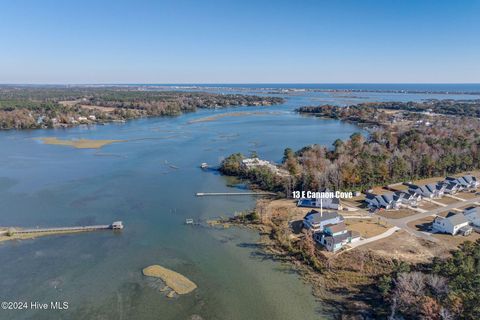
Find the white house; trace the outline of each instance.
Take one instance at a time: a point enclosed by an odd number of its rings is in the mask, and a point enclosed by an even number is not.
[[[464,235],[468,235],[472,232],[472,228],[469,225],[469,221],[464,214],[450,214],[446,216],[448,217],[443,217],[437,216],[434,221],[432,227],[436,230],[442,233],[447,233],[453,235],[460,234]]]
[[[480,227],[480,208],[476,207],[468,207],[463,212],[465,216],[473,226],[478,227]]]

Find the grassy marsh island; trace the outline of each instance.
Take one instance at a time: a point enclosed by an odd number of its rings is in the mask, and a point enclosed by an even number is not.
[[[152,265],[143,269],[142,272],[144,276],[159,278],[165,283],[167,287],[171,289],[175,293],[180,295],[187,294],[191,292],[197,288],[196,284],[184,276],[176,272],[158,265]],[[172,297],[172,294],[167,294],[168,297]]]

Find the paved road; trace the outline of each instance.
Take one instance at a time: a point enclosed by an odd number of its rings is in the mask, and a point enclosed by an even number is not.
[[[411,228],[407,225],[410,222],[424,218],[430,216],[435,216],[443,212],[452,210],[453,209],[476,203],[476,202],[480,201],[480,197],[475,197],[477,198],[468,199],[441,207],[421,213],[406,217],[397,219],[385,218],[382,217],[381,219],[388,222],[390,224],[396,226],[405,230],[410,233],[434,242],[439,241],[433,237],[428,233],[418,231]]]
[[[383,233],[376,236],[375,236],[357,241],[358,242],[350,243],[349,245],[350,249],[352,249],[362,245],[385,238],[391,235],[398,230],[401,228],[394,226]]]

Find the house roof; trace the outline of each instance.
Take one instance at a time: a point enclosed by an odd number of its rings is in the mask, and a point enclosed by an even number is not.
[[[327,227],[332,231],[330,232],[335,233],[346,230],[346,226],[344,222],[340,222],[342,223],[326,225],[325,227]]]
[[[343,234],[332,236],[327,236],[325,237],[325,241],[329,242],[333,244],[341,243],[342,241],[346,240],[351,237],[351,232],[348,232]]]
[[[316,210],[311,210],[304,218],[304,219],[308,219],[312,221],[314,223],[319,223],[325,221],[326,221],[340,217],[341,220],[343,220],[343,216],[340,215],[336,212],[332,211],[323,211],[322,214],[318,211]]]
[[[464,214],[459,213],[457,214],[450,212],[445,219],[449,220],[453,225],[458,225],[463,223],[468,222],[468,221]]]

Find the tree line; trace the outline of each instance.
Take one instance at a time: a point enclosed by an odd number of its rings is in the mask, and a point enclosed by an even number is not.
[[[345,141],[337,139],[332,146],[310,145],[299,150],[285,149],[283,160],[281,166],[290,172],[290,177],[280,177],[263,172],[259,174],[257,168],[253,172],[233,163],[240,161],[241,156],[227,157],[220,167],[223,173],[251,179],[253,184],[273,191],[306,190],[316,190],[327,187],[338,190],[364,190],[376,185],[382,185],[421,178],[446,175],[480,168],[480,120],[472,117],[454,117],[438,115],[433,116],[407,111],[399,113],[393,113],[365,104],[346,107],[325,105],[323,106],[299,108],[299,112],[325,117],[365,124],[369,126],[369,134],[354,133]]]
[[[265,106],[282,103],[284,99],[277,97],[267,97],[251,95],[231,94],[217,94],[201,92],[191,92],[148,90],[139,90],[133,87],[90,88],[78,87],[8,87],[0,87],[0,129],[20,129],[49,128],[59,126],[68,126],[80,123],[93,123],[153,116],[172,116],[195,111],[199,108],[220,108],[243,105],[247,106],[256,105]]]

